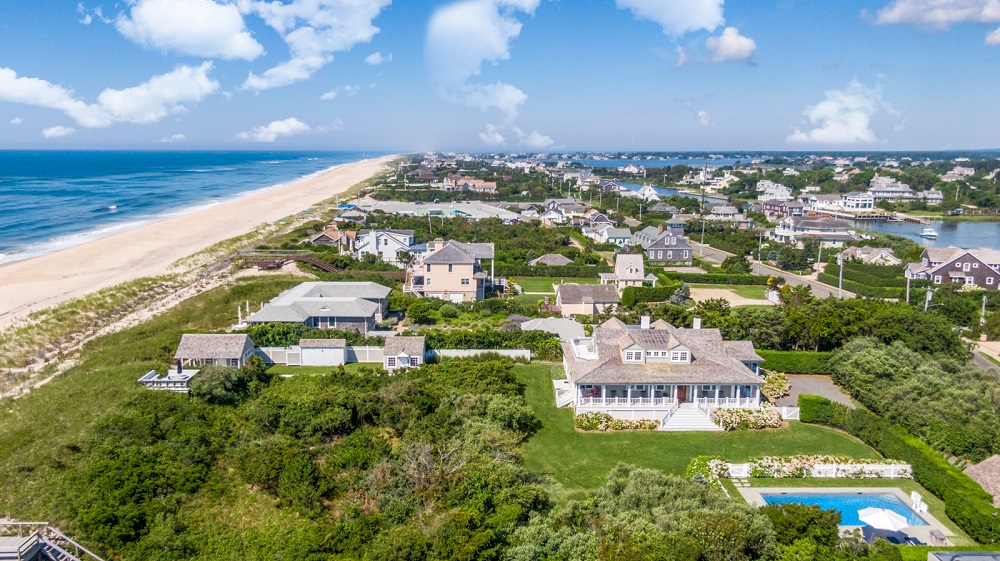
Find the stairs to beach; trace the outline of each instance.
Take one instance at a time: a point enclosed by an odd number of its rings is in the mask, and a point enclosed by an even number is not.
[[[666,422],[661,424],[660,431],[722,431],[723,429],[709,419],[708,415],[701,411],[693,403],[684,403],[674,412]]]

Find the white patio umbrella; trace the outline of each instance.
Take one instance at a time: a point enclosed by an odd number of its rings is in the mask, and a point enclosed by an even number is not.
[[[906,518],[899,514],[890,510],[882,508],[869,507],[858,511],[859,520],[875,529],[892,531],[895,532],[901,530],[911,525]]]

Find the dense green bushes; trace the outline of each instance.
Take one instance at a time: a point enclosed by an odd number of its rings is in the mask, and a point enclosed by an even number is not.
[[[720,274],[698,273],[684,273],[667,271],[663,274],[668,278],[677,281],[688,283],[717,284],[743,285],[766,286],[770,277],[766,276],[746,274]]]
[[[258,347],[281,347],[299,344],[299,339],[346,339],[348,345],[367,346],[381,346],[385,343],[383,337],[364,335],[356,331],[345,331],[333,329],[322,329],[309,327],[301,323],[272,322],[272,323],[253,325],[244,331]]]
[[[1000,522],[990,496],[974,481],[957,468],[950,464],[928,445],[907,433],[905,429],[871,412],[862,409],[851,410],[844,406],[816,396],[800,396],[799,403],[802,421],[829,425],[846,431],[862,440],[889,458],[904,461],[912,466],[914,477],[922,486],[946,503],[946,515],[974,539],[982,543],[995,543],[1000,541]]]
[[[657,287],[627,287],[622,291],[621,304],[623,307],[630,308],[634,307],[637,303],[664,302],[668,301],[680,285],[676,283]]]
[[[531,350],[535,359],[550,361],[561,360],[562,355],[560,342],[557,336],[543,331],[516,331],[506,332],[498,330],[480,328],[473,330],[446,330],[426,329],[416,333],[426,337],[427,346],[434,349],[526,349]]]
[[[828,360],[832,353],[828,352],[798,351],[757,350],[757,354],[765,359],[763,366],[768,372],[780,372],[794,374],[829,374]]]
[[[596,278],[601,273],[613,272],[613,268],[609,266],[568,265],[560,266],[530,266],[526,264],[497,264],[494,271],[497,276],[518,277],[541,277],[564,278]]]
[[[842,286],[844,290],[855,293],[859,296],[864,296],[874,298],[893,298],[900,299],[905,298],[905,280],[903,288],[891,286],[878,286],[866,283],[856,282],[845,277]],[[838,276],[821,272],[816,275],[819,281],[835,287],[840,287],[840,280]]]

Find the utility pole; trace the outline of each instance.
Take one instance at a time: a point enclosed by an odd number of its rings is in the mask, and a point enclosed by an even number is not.
[[[984,295],[982,305],[980,322],[981,326],[986,326],[986,315],[987,297],[988,296]]]
[[[911,278],[909,274],[907,274],[906,277],[906,298],[905,300],[907,304],[910,302],[910,294]]]
[[[933,297],[934,290],[933,289],[929,289],[926,294],[925,300],[924,311],[925,312],[927,312],[931,301]]]
[[[762,255],[762,247],[763,229],[759,234],[758,258],[757,269],[757,274],[760,275],[761,273]]]
[[[704,246],[705,224],[705,219],[703,215],[702,225],[701,238],[701,242],[700,247],[701,257],[704,258]]]
[[[842,257],[838,257],[838,263],[840,267],[839,274],[839,279],[838,298],[843,299],[843,289],[842,291],[843,283],[843,261],[844,261]]]

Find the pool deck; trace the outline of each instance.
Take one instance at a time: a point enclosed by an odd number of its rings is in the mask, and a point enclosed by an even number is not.
[[[909,496],[900,489],[895,487],[838,487],[834,488],[820,487],[743,487],[738,489],[741,496],[750,504],[762,507],[768,505],[760,493],[775,494],[806,494],[810,493],[819,494],[892,494],[909,507],[911,501]],[[915,513],[926,522],[928,526],[911,526],[902,530],[906,535],[917,539],[925,544],[934,545],[952,545],[950,544],[933,544],[930,533],[933,530],[938,530],[947,537],[952,538],[955,534],[928,512]],[[842,533],[864,528],[861,526],[840,526]]]

